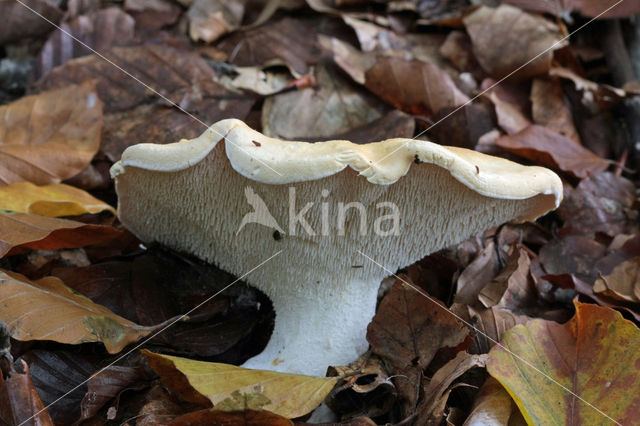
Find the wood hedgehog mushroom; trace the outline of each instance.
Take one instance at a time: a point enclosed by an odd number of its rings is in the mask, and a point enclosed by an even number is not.
[[[141,144],[129,147],[111,170],[119,199],[117,212],[122,223],[143,241],[159,243],[194,255],[240,277],[278,252],[282,252],[248,274],[245,280],[266,294],[272,302],[276,313],[274,331],[264,351],[245,362],[244,367],[323,376],[328,365],[345,365],[367,350],[366,329],[375,312],[378,288],[387,270],[394,271],[483,230],[508,221],[529,221],[559,206],[563,189],[559,176],[544,168],[526,166],[461,148],[447,147],[421,140],[395,139],[360,145],[342,139],[316,143],[284,141],[265,136],[235,118],[217,122],[197,138],[167,145]]]

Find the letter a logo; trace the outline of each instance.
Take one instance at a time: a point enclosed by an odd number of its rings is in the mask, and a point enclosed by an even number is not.
[[[245,189],[245,194],[248,204],[253,207],[254,211],[246,214],[242,220],[236,235],[242,230],[245,225],[252,223],[263,225],[274,229],[283,234],[284,232],[270,212],[262,198],[254,192],[253,188],[247,186]]]

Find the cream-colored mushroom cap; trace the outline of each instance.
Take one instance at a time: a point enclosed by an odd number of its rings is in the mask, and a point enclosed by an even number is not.
[[[249,367],[308,374],[323,375],[327,366],[349,363],[366,350],[365,328],[374,314],[378,286],[388,272],[362,256],[362,252],[393,272],[433,252],[460,241],[477,232],[511,220],[533,220],[558,206],[563,195],[560,178],[545,168],[526,166],[461,148],[446,147],[420,140],[398,139],[359,145],[343,140],[315,143],[283,141],[264,136],[239,120],[229,119],[218,122],[197,138],[167,145],[141,144],[129,147],[111,171],[119,198],[118,214],[123,224],[144,241],[154,241],[197,256],[239,277],[277,252],[281,253],[246,276],[246,281],[263,291],[273,301],[277,320],[267,348],[245,364]]]

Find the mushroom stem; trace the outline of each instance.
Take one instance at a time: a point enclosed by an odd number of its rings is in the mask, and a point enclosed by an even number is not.
[[[299,286],[296,290],[289,293],[265,291],[273,303],[276,314],[274,329],[268,344],[262,353],[248,360],[242,367],[319,376],[324,376],[328,366],[347,365],[367,350],[366,329],[375,312],[377,291],[381,280],[369,281],[354,279],[348,281],[327,273],[330,278],[338,281],[328,281],[326,276],[314,281]]]

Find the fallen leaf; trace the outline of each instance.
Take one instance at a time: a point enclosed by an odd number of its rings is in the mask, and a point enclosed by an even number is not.
[[[151,31],[158,30],[162,28],[176,23],[181,16],[183,11],[179,5],[169,0],[124,0],[124,9],[134,17],[138,31],[142,30]],[[191,2],[186,3],[182,2],[186,7]]]
[[[626,18],[640,11],[640,4],[625,1],[619,2],[616,0],[559,0],[552,2],[542,2],[538,0],[507,0],[506,2],[521,8],[533,11],[553,14],[559,17],[569,16],[571,12],[578,11],[583,15],[589,17],[599,17],[599,19],[610,18]]]
[[[223,39],[216,47],[229,55],[228,63],[239,66],[262,66],[279,64],[287,66],[294,76],[299,77],[310,72],[309,66],[318,62],[320,51],[315,33],[309,25],[302,20],[286,17],[277,21],[242,32],[237,32]]]
[[[238,426],[294,426],[293,422],[285,417],[270,412],[265,410],[246,410],[242,412],[229,412],[206,409],[183,415],[173,420],[168,426],[200,426],[213,425]]]
[[[580,235],[570,235],[559,239],[555,239],[540,249],[539,256],[539,261],[543,266],[545,271],[550,274],[563,274],[568,273],[576,275],[579,278],[588,282],[593,283],[597,276],[598,271],[596,267],[596,263],[607,254],[607,247],[596,241],[591,237]]]
[[[494,241],[489,241],[487,244],[471,263],[460,273],[457,282],[457,289],[454,301],[460,304],[472,305],[477,301],[478,295],[484,286],[488,283],[498,274],[500,264]]]
[[[433,140],[443,145],[460,147],[470,149],[474,149],[483,135],[495,128],[494,115],[490,106],[483,103],[472,103],[456,108],[452,107],[444,108],[430,118],[434,123],[426,134]]]
[[[463,342],[468,334],[467,328],[451,314],[447,310],[444,305],[437,306],[431,301],[398,279],[389,292],[383,299],[367,330],[367,339],[371,345],[374,352],[397,367],[405,367],[415,363],[424,368],[430,364],[437,351],[443,347],[455,347]]]
[[[573,233],[587,235],[592,235],[597,232],[601,232],[611,236],[635,233],[638,229],[638,212],[634,205],[636,201],[635,186],[632,182],[625,178],[608,172],[600,172],[583,179],[576,188],[569,191],[558,211],[560,218],[565,222],[563,228]]]
[[[351,129],[346,132],[331,136],[332,139],[339,139],[348,140],[357,143],[368,143],[373,140],[395,138],[413,138],[415,127],[415,121],[413,117],[399,110],[392,110],[381,117],[358,127]]]
[[[189,20],[189,35],[194,42],[203,41],[207,43],[213,42],[225,34],[232,31],[240,26],[244,13],[245,8],[243,2],[228,2],[217,0],[193,0],[187,12],[187,16]]]
[[[338,70],[330,65],[322,65],[317,68],[316,72],[318,87],[310,88],[278,94],[266,99],[262,111],[262,121],[263,133],[272,137],[294,140],[332,137],[369,123],[382,116],[383,106],[376,98],[361,91],[351,82],[340,75]]]
[[[55,67],[64,63],[71,59],[94,53],[82,44],[73,39],[76,38],[99,52],[104,51],[112,47],[133,44],[135,24],[134,19],[117,7],[110,7],[85,15],[79,16],[68,22],[62,23],[50,36],[40,51],[37,60],[37,77],[42,76]]]
[[[608,168],[609,162],[601,158],[567,138],[545,127],[533,125],[513,135],[506,135],[497,140],[497,145],[513,153],[552,168],[559,169],[580,178],[584,178]]]
[[[626,91],[622,89],[605,84],[599,84],[589,80],[579,75],[575,72],[569,69],[560,67],[554,67],[549,70],[549,75],[553,77],[558,77],[569,80],[573,82],[576,90],[590,92],[598,102],[606,106],[607,105],[614,104],[623,98],[637,96],[639,91],[635,90]]]
[[[418,408],[418,413],[416,424],[425,425],[440,425],[444,414],[445,406],[446,402],[453,387],[453,382],[469,370],[476,367],[484,367],[488,359],[488,355],[471,355],[461,350],[457,356],[442,367],[434,374],[424,392],[424,396],[422,401]]]
[[[622,424],[637,424],[640,420],[640,379],[640,332],[634,324],[622,318],[621,314],[611,309],[588,304],[575,303],[576,315],[566,324],[537,319],[515,327],[505,334],[501,346],[496,346],[491,351],[486,370],[504,386],[513,398],[529,424],[599,424],[613,420]],[[598,410],[578,399],[576,395],[595,406]]]
[[[60,87],[90,79],[95,81],[98,97],[104,102],[105,112],[125,111],[144,102],[156,101],[167,106],[166,101],[130,76],[122,72],[118,67],[124,69],[130,74],[186,110],[197,109],[199,102],[208,97],[214,97],[218,94],[229,92],[215,81],[216,74],[203,58],[190,50],[180,50],[164,45],[147,45],[143,46],[117,47],[100,53],[118,66],[116,67],[95,54],[73,59],[52,70],[39,81],[39,86],[46,89]]]
[[[531,94],[532,114],[534,123],[544,126],[580,144],[580,138],[574,124],[570,109],[566,103],[561,83],[557,80],[545,80],[537,77],[533,82],[531,89]]]
[[[95,225],[64,219],[51,218],[25,213],[18,213],[4,210],[0,210],[0,257],[9,254],[14,254],[25,248],[45,250],[56,250],[62,248],[76,248],[107,241],[120,236],[123,232],[109,226]]]
[[[463,426],[506,426],[512,424],[515,417],[521,417],[520,412],[510,396],[500,383],[492,377],[489,377],[482,386],[479,393],[476,395],[473,408]]]
[[[115,397],[122,391],[134,385],[139,381],[143,381],[147,379],[140,368],[124,366],[112,365],[94,375],[92,375],[87,383],[87,392],[79,405],[81,414],[79,421],[93,418],[103,406]]]
[[[89,213],[93,214],[108,210],[115,215],[115,209],[107,204],[95,198],[88,193],[69,185],[61,184],[42,186],[37,186],[29,182],[18,182],[0,188],[0,209],[33,214],[50,217],[73,216]]]
[[[98,98],[93,83],[87,82],[82,84],[49,91],[37,95],[27,96],[0,108],[0,183],[7,184],[22,181],[28,181],[38,185],[58,183],[62,180],[70,178],[86,168],[99,148],[102,122],[102,104]]]
[[[444,71],[433,64],[416,60],[406,60],[402,58],[391,56],[378,56],[373,66],[365,70],[365,86],[375,94],[397,108],[413,114],[428,116],[444,109],[458,107],[468,102],[469,98],[458,89],[450,76]]]
[[[29,424],[41,426],[55,426],[41,399],[33,383],[27,363],[22,360],[18,360],[15,364],[17,371],[9,372],[6,379],[0,371],[0,421],[8,425],[14,425]]]
[[[502,5],[495,9],[484,6],[462,19],[472,40],[474,54],[484,70],[495,78],[502,78],[523,67],[510,78],[521,80],[534,76],[546,73],[550,68],[554,50],[567,45],[560,42],[561,34],[557,26],[543,17],[533,15],[508,5]],[[548,49],[547,53],[541,53]]]
[[[640,257],[636,257],[617,265],[609,275],[602,276],[595,282],[593,290],[596,293],[600,293],[605,296],[629,302],[640,303]]]
[[[90,342],[102,342],[109,353],[117,353],[129,344],[147,335],[159,327],[141,326],[114,314],[104,307],[94,303],[89,299],[74,292],[56,277],[47,277],[34,281],[29,280],[21,274],[0,270],[0,300],[3,300],[3,308],[0,314],[0,320],[6,323],[14,339],[23,341],[40,340],[50,340],[62,343],[75,344]]]
[[[522,315],[517,315],[507,309],[496,306],[478,311],[474,310],[471,306],[467,308],[469,312],[470,320],[479,332],[474,334],[474,346],[471,353],[487,353],[497,342],[501,341],[505,332],[518,324],[522,324],[532,318]]]
[[[48,22],[45,19],[57,24],[63,16],[63,11],[56,7],[56,3],[46,0],[21,0],[27,7],[17,2],[13,0],[0,0],[0,16],[7,18],[0,27],[0,45],[20,40],[29,37],[36,37],[45,34],[55,28]],[[29,10],[28,7],[34,11]]]
[[[321,403],[336,383],[337,378],[326,378],[247,369],[226,364],[212,363],[165,355],[156,354],[146,350],[142,350],[148,363],[161,378],[165,384],[187,400],[198,403],[208,400],[217,408],[225,406],[225,411],[235,411],[247,409],[264,409],[287,418],[299,417],[312,411]]]
[[[479,301],[487,308],[498,306],[509,310],[515,313],[523,313],[535,308],[538,297],[532,278],[529,273],[531,261],[525,249],[517,248],[513,253],[504,269],[490,282],[481,290],[478,296]]]
[[[42,399],[43,403],[47,406],[52,405],[47,408],[56,425],[69,425],[76,421],[81,416],[80,405],[88,390],[87,383],[77,386],[87,380],[103,365],[104,361],[94,354],[90,354],[57,350],[34,349],[25,353],[19,358],[29,363],[32,380]]]

